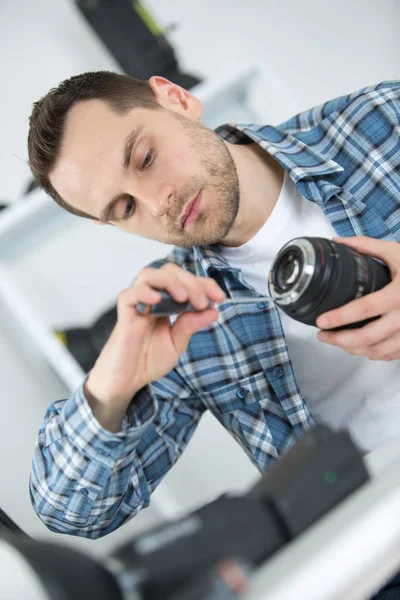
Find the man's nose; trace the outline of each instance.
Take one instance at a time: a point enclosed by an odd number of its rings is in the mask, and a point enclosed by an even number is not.
[[[147,190],[143,196],[143,200],[148,207],[152,215],[160,218],[167,214],[171,207],[173,203],[174,194],[172,186],[166,185],[162,185],[155,189]]]
[[[155,217],[161,217],[167,214],[172,204],[172,193],[163,191],[159,193],[153,202],[153,208],[152,212]]]

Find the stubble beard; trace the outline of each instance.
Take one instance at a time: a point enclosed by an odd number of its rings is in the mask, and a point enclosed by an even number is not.
[[[177,115],[178,120],[182,123],[191,143],[197,154],[202,157],[200,163],[204,170],[204,178],[193,178],[176,199],[167,219],[168,238],[166,243],[186,248],[190,248],[194,246],[207,246],[220,243],[230,231],[238,213],[240,201],[239,181],[235,164],[224,142],[217,134],[201,123],[190,121]],[[179,220],[185,205],[201,190],[203,190],[203,206],[190,230],[182,230]]]

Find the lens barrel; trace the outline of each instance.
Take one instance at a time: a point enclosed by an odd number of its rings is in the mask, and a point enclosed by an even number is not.
[[[386,265],[369,256],[361,254],[345,245],[336,243],[326,238],[310,237],[294,238],[282,247],[275,259],[269,274],[269,291],[282,311],[294,319],[305,324],[316,326],[316,320],[319,315],[382,288],[391,281],[390,271]],[[335,329],[358,328],[373,320],[369,319]]]

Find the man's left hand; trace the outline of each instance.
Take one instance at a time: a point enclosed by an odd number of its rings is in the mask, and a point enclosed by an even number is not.
[[[345,238],[333,238],[334,242],[343,243],[361,253],[373,256],[384,261],[389,268],[391,273],[392,281],[382,289],[347,303],[343,306],[320,315],[315,323],[322,329],[331,329],[380,315],[378,319],[358,329],[343,330],[338,332],[320,331],[317,336],[319,340],[332,345],[340,347],[350,354],[355,355],[365,356],[372,360],[380,360],[389,361],[400,358],[400,244],[396,242],[379,240],[363,236]]]

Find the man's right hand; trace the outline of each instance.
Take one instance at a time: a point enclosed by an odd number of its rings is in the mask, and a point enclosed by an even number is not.
[[[165,289],[178,302],[190,301],[194,307],[201,310],[207,307],[209,300],[220,302],[225,299],[225,294],[212,278],[197,277],[173,263],[167,263],[158,269],[147,267],[141,271],[133,286],[119,293],[117,308],[118,317],[115,327],[89,375],[84,390],[95,415],[101,424],[112,431],[118,431],[127,408],[135,394],[147,384],[158,379],[168,373],[176,364],[180,355],[185,351],[192,335],[218,319],[218,311],[214,309],[182,313],[171,326],[170,318],[139,314],[134,306],[139,303],[155,304],[162,298],[158,290]]]

